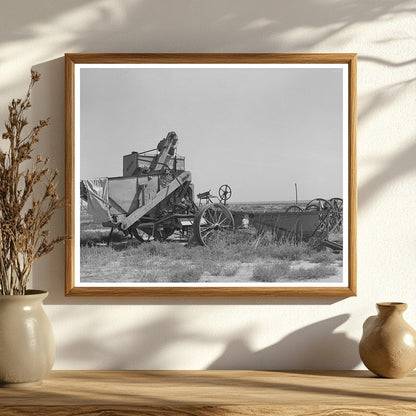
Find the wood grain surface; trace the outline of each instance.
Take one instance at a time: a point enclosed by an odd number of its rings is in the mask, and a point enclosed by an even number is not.
[[[307,371],[303,372],[277,371],[54,371],[39,387],[0,389],[0,415],[151,415],[193,415],[197,416],[220,415],[256,416],[261,415],[285,415],[289,416],[332,415],[352,416],[359,415],[416,415],[416,373],[402,379],[388,379],[378,378],[365,371]]]

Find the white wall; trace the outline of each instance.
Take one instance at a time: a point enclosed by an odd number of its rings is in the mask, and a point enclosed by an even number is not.
[[[29,79],[31,66],[42,72],[42,80],[36,87],[33,99],[33,119],[52,116],[53,125],[42,133],[41,152],[51,155],[60,172],[64,172],[64,76],[63,53],[68,52],[358,52],[358,297],[346,299],[301,298],[241,299],[175,298],[171,299],[64,298],[64,253],[63,246],[38,262],[34,269],[34,286],[51,292],[45,306],[53,324],[57,346],[55,369],[186,369],[227,368],[306,369],[310,368],[337,369],[357,368],[361,366],[357,350],[363,319],[374,312],[376,301],[408,301],[407,321],[416,327],[416,229],[414,220],[416,205],[416,46],[416,10],[414,1],[388,0],[361,0],[347,1],[323,0],[195,1],[69,0],[7,1],[1,3],[0,26],[0,120],[5,120],[8,100],[23,95]],[[55,231],[64,233],[64,217],[62,211],[54,220]]]

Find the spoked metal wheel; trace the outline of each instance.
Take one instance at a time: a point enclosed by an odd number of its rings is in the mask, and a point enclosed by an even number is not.
[[[333,226],[333,231],[342,231],[343,215],[343,199],[339,198],[333,198],[328,201],[332,204],[333,208],[332,218]]]
[[[329,201],[322,198],[317,198],[312,200],[306,205],[306,210],[316,210],[320,211],[325,210],[332,210],[333,208],[332,204]]]
[[[155,231],[153,237],[157,240],[161,242],[165,241],[168,238],[174,233],[175,229],[174,227],[166,226],[159,230]]]
[[[197,242],[202,245],[209,246],[216,243],[214,242],[219,239],[223,232],[234,230],[234,219],[232,213],[223,204],[215,203],[205,205],[197,214],[194,221],[194,235]]]
[[[129,228],[130,233],[134,236],[133,237],[136,239],[140,242],[144,242],[148,240],[149,238],[148,234],[142,230],[138,228],[137,229],[134,225]]]
[[[322,198],[317,198],[310,201],[305,208],[305,211],[319,211],[319,217],[320,223],[317,229],[319,231],[328,234],[331,229],[332,225],[332,215],[333,208],[330,202]]]
[[[305,207],[305,211],[320,211],[320,209],[319,205],[315,204],[309,204]]]
[[[293,206],[289,206],[286,210],[286,212],[303,212],[303,209],[300,207],[296,205],[291,205]]]
[[[226,201],[231,197],[232,193],[230,186],[227,184],[223,184],[219,189],[219,197],[222,203],[226,205]]]
[[[343,206],[343,199],[339,198],[331,198],[329,201],[332,205],[334,209],[340,212],[342,212]]]
[[[151,228],[142,229],[138,227],[132,226],[129,230],[135,239],[141,242],[149,241],[151,237],[158,241],[163,242],[173,234],[176,228],[167,226],[160,229],[155,230]]]

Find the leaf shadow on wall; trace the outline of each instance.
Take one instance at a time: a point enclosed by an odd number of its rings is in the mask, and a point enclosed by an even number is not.
[[[359,208],[365,208],[388,184],[397,180],[414,171],[416,168],[415,162],[416,158],[416,137],[409,141],[409,145],[395,154],[381,161],[375,158],[369,161],[374,164],[379,164],[379,169],[372,177],[358,187],[358,204]],[[389,85],[378,89],[372,92],[370,98],[366,104],[359,107],[357,126],[371,122],[371,118],[377,113],[387,108],[398,100],[413,87],[416,81],[416,77],[412,77]],[[359,55],[358,60],[359,66],[367,62],[374,65],[384,66],[391,71],[405,67],[414,67],[416,59],[410,59],[400,62],[373,56]],[[381,144],[386,140],[396,140],[396,138],[387,137],[380,137]],[[413,131],[411,125],[409,132],[411,136],[415,133],[414,128],[416,124],[413,122]],[[392,39],[385,39],[380,42],[392,42]],[[386,123],[389,121],[387,117],[383,122]],[[402,112],[409,111],[405,107]],[[359,141],[357,138],[357,143],[359,146]]]
[[[415,163],[416,159],[416,138],[409,146],[398,152],[383,163],[378,172],[358,188],[358,197],[360,206],[365,207],[379,193],[390,183],[397,180],[416,169]]]
[[[352,26],[365,22],[375,21],[385,16],[414,12],[407,0],[379,0],[376,5],[372,0],[351,1],[332,7],[328,2],[315,0],[304,1],[300,0],[285,1],[261,0],[254,3],[249,0],[240,1],[237,8],[233,3],[219,0],[208,2],[195,2],[188,0],[179,0],[175,2],[175,7],[167,8],[164,0],[156,0],[151,2],[127,3],[124,7],[119,5],[116,13],[108,7],[103,7],[102,2],[96,2],[94,19],[95,30],[91,31],[91,26],[85,27],[85,34],[81,30],[70,46],[78,47],[78,51],[92,51],[133,52],[129,42],[132,32],[137,34],[137,51],[146,52],[163,52],[174,49],[179,52],[248,51],[259,52],[259,39],[265,44],[273,43],[273,51],[305,52]],[[305,29],[305,35],[295,36],[291,33],[297,29]],[[171,42],[175,40],[174,32],[178,33],[176,40],[181,40],[181,50]],[[311,36],[307,31],[320,29]],[[186,35],[197,32],[198,36]]]
[[[38,0],[35,7],[22,7],[19,2],[10,2],[0,17],[0,65],[14,62],[27,67],[36,63],[36,57],[60,56],[64,52],[116,52],[121,53],[144,52],[303,52],[318,51],[321,44],[332,38],[341,47],[353,35],[344,33],[352,27],[415,12],[410,0],[377,0],[357,0],[338,3],[336,7],[329,1],[310,0],[306,2],[302,0],[285,1],[261,0],[254,3],[249,0],[238,1],[238,7],[231,1],[216,0],[209,2],[177,0],[173,7],[166,7],[166,0],[155,0],[151,2],[139,2],[132,0],[113,2],[102,0],[59,2],[48,0]],[[15,87],[20,81],[14,77],[13,66],[10,66],[10,76],[4,86],[0,84],[0,97],[11,86]],[[2,44],[5,48],[7,59],[2,58],[1,49]],[[17,43],[17,48],[10,48]]]
[[[336,328],[346,322],[351,315],[343,314],[320,321],[299,329],[291,333],[278,342],[261,350],[253,351],[249,346],[247,339],[243,338],[237,338],[229,341],[222,355],[210,364],[207,369],[293,369],[300,368],[306,370],[353,368],[361,362],[358,353],[358,343],[341,332],[335,332]]]

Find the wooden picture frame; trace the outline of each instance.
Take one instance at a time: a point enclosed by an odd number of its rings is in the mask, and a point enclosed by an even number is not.
[[[65,55],[66,109],[66,234],[71,237],[66,243],[66,296],[331,296],[344,297],[356,295],[356,54],[71,54]],[[218,270],[201,271],[184,248],[186,238],[212,245],[207,250],[213,253],[220,243],[242,253],[226,239],[237,235],[245,245],[250,238],[252,250],[244,246],[249,258],[267,238],[269,250],[277,252],[276,241],[294,244],[293,255],[275,254],[279,260],[257,258],[246,264],[241,256],[233,266],[238,271],[226,269],[228,257],[215,257],[210,265]],[[84,198],[89,201],[88,210],[96,205],[111,220],[104,222],[121,235],[120,246],[106,247],[101,240],[97,245],[80,235],[84,231],[101,233],[92,220],[82,222]],[[173,121],[181,125],[178,134],[161,130],[153,141],[156,153],[148,157],[139,140]],[[301,203],[287,192],[280,198],[274,195],[267,199],[267,186],[276,183],[300,192]],[[209,179],[220,185],[219,173],[233,181],[231,188],[223,188],[218,198],[208,187]],[[297,209],[287,205],[258,205],[255,212],[251,191],[262,201],[298,201]],[[160,277],[153,251],[170,250],[173,260],[160,259]],[[342,194],[330,199],[320,199],[323,187],[341,189]],[[178,137],[185,139],[179,150],[192,165],[192,179],[176,149]],[[296,250],[306,250],[308,262],[297,260]],[[124,154],[123,176],[114,175],[113,162],[120,171]],[[338,230],[338,242],[328,240],[334,229]],[[312,254],[307,247],[329,247]],[[133,236],[148,240],[142,245],[136,245]],[[239,270],[241,265],[250,270],[251,278]],[[212,204],[203,215],[199,214],[205,203]],[[205,145],[209,167],[201,156]],[[124,273],[125,264],[133,264],[133,270]],[[334,274],[322,279],[319,270]],[[331,270],[325,263],[327,256],[333,263]],[[90,182],[93,176],[102,178],[101,182]],[[237,202],[227,201],[231,191]],[[94,252],[100,257],[88,263]],[[129,140],[130,132],[138,139],[134,142]],[[273,135],[275,127],[279,133],[280,140]],[[134,152],[130,153],[132,143],[137,143]],[[207,254],[198,247],[190,250]],[[170,243],[156,242],[167,237]],[[240,202],[251,198],[247,206]],[[234,183],[239,178],[247,184]],[[313,183],[307,188],[308,177]],[[228,233],[227,228],[239,229]]]

